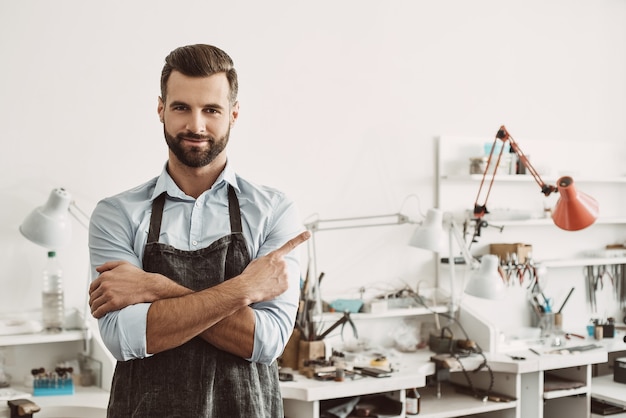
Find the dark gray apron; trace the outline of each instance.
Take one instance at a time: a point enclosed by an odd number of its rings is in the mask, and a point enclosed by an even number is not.
[[[149,418],[173,417],[190,418],[237,418],[242,417],[276,418],[283,417],[283,408],[278,381],[278,370],[276,361],[269,365],[250,362],[221,350],[197,337],[181,346],[146,358],[117,363],[113,379],[108,411],[108,418],[144,417]],[[242,231],[239,204],[234,189],[228,186],[231,234],[219,239],[206,248],[193,251],[183,251],[158,242],[166,193],[161,194],[153,203],[149,232],[143,260],[144,270],[162,274],[190,289],[197,291],[216,285],[241,273],[251,260]]]

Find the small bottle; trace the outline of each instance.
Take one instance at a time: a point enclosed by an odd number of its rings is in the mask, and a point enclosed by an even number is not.
[[[63,328],[65,318],[64,299],[64,293],[62,277],[62,270],[57,258],[55,251],[48,251],[47,265],[43,275],[42,302],[42,321],[45,330],[49,332],[61,332]]]
[[[421,400],[420,395],[416,388],[411,388],[406,390],[406,415],[419,415],[421,408]]]

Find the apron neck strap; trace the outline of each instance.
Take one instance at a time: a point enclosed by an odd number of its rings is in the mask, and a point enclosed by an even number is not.
[[[151,218],[150,221],[150,227],[147,242],[149,243],[154,242],[158,242],[160,234],[162,217],[163,210],[166,198],[166,192],[163,192],[153,201]]]
[[[242,228],[241,215],[239,203],[235,190],[230,184],[228,187],[229,208],[229,212],[231,228],[231,233],[242,233]]]
[[[158,242],[161,228],[162,216],[166,198],[166,192],[162,192],[153,202],[152,209],[152,213],[150,221],[150,226],[147,243]],[[229,184],[228,189],[229,215],[230,221],[231,233],[242,233],[242,226],[239,202],[234,188]]]

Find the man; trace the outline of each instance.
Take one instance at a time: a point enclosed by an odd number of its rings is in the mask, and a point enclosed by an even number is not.
[[[237,75],[230,57],[220,49],[207,45],[191,45],[176,49],[169,54],[162,72],[158,112],[169,149],[168,161],[161,175],[136,188],[99,202],[92,215],[90,229],[91,262],[99,275],[90,286],[90,305],[92,313],[98,320],[103,341],[118,361],[113,379],[108,412],[108,417],[220,417],[283,417],[276,362],[293,330],[298,300],[299,268],[297,256],[292,250],[310,237],[309,232],[303,232],[293,203],[278,191],[250,183],[237,175],[227,161],[226,150],[230,132],[239,114]]]

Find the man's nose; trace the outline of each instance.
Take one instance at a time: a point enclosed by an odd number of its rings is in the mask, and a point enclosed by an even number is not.
[[[201,112],[193,112],[191,115],[186,127],[189,131],[197,134],[206,132],[206,126],[204,116]]]

